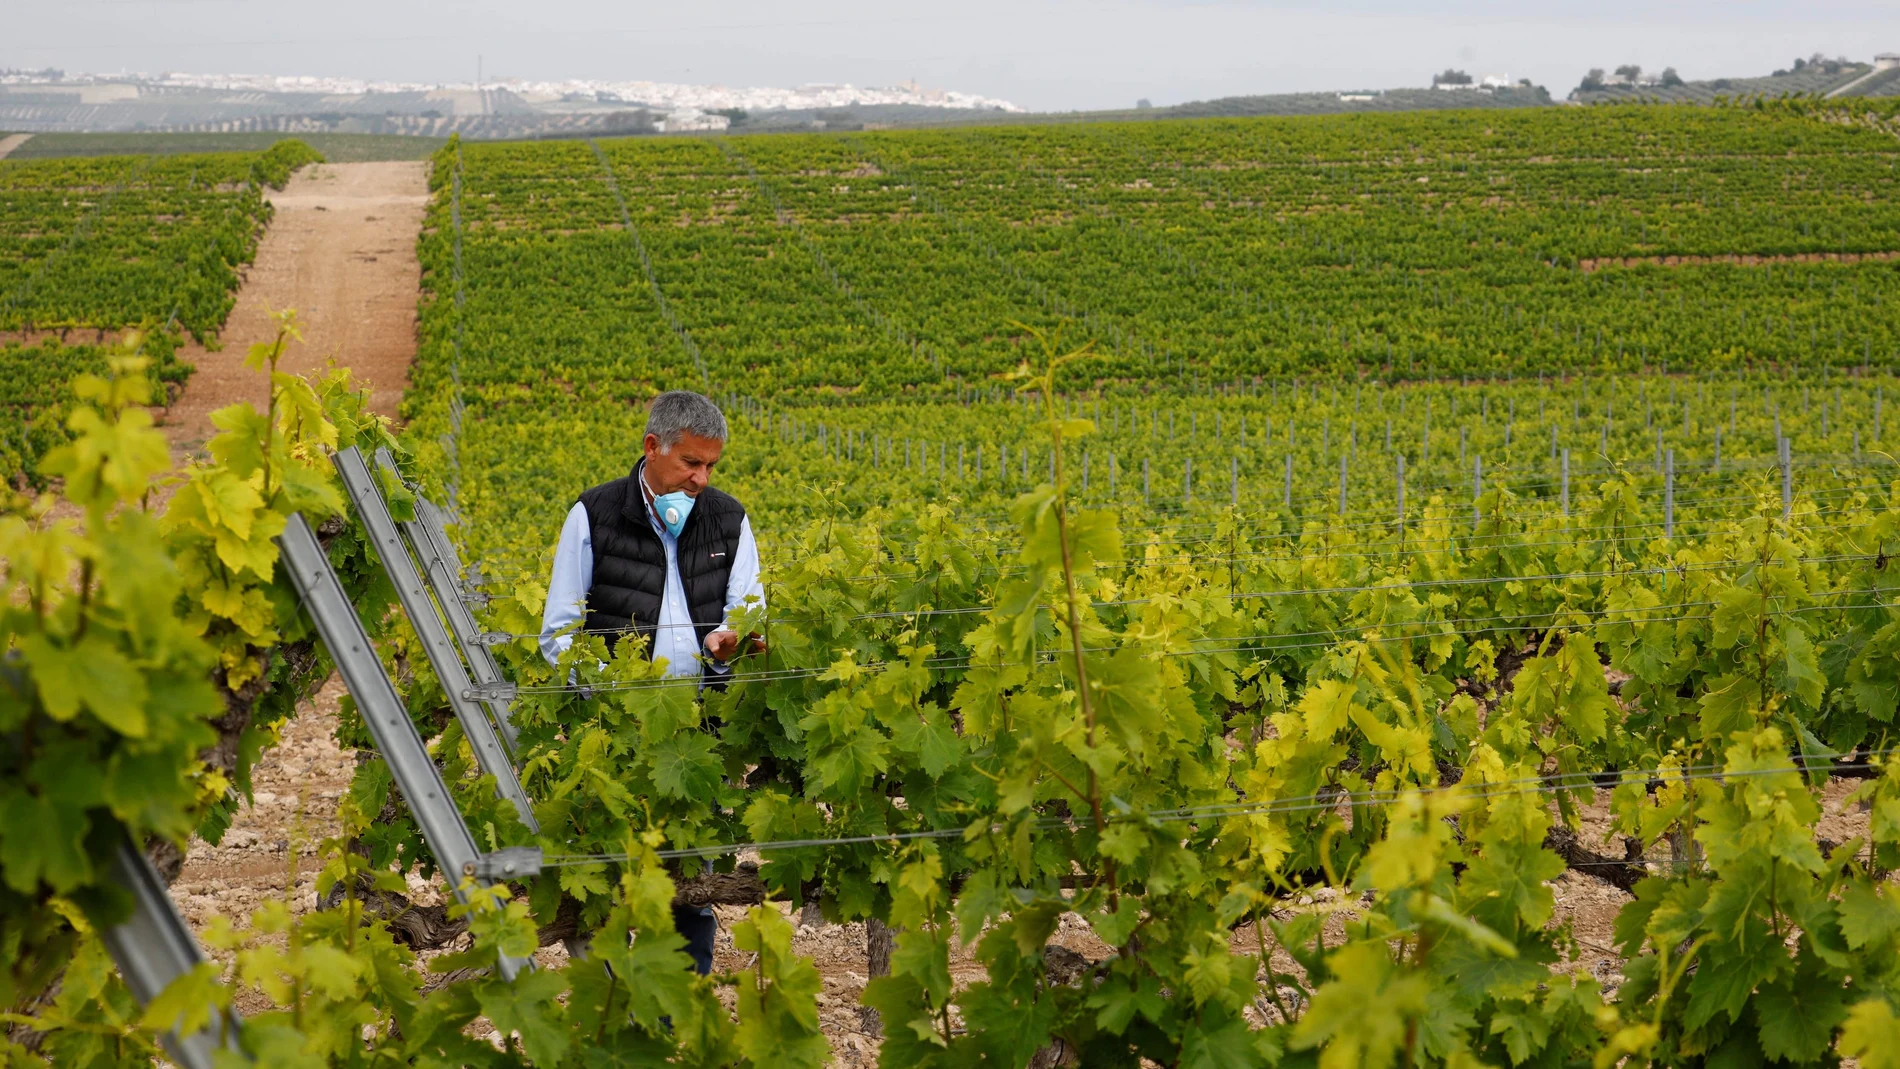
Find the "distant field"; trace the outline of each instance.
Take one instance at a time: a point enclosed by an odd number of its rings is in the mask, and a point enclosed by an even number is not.
[[[437,158],[435,234],[449,230],[447,170],[461,165],[467,331],[459,374],[464,385],[505,390],[550,378],[605,397],[728,380],[762,392],[839,387],[872,394],[955,389],[1012,370],[1020,356],[1010,320],[1071,324],[1071,336],[1098,345],[1084,377],[1136,381],[1339,373],[1434,378],[1583,369],[1890,362],[1900,348],[1890,311],[1900,289],[1889,255],[1900,252],[1896,139],[1882,129],[1822,123],[1796,109],[1670,107],[1508,109],[715,138],[640,138],[587,142],[465,143]],[[421,390],[444,375],[438,346],[426,342],[416,382]],[[424,241],[424,263],[441,279],[451,268],[440,237]],[[425,309],[425,338],[439,338],[440,301]]]
[[[13,160],[115,155],[165,155],[220,152],[261,152],[282,141],[299,140],[309,145],[331,162],[357,162],[425,159],[444,143],[444,139],[365,134],[292,134],[273,132],[247,133],[42,133],[36,134],[7,157]]]
[[[232,306],[242,264],[249,263],[272,209],[262,190],[282,187],[294,169],[316,158],[304,144],[288,139],[266,152],[191,154],[161,152],[67,159],[21,159],[16,155],[0,163],[0,481],[37,480],[39,458],[67,438],[68,383],[76,374],[101,371],[119,330],[143,326],[149,333],[139,352],[150,359],[155,380],[180,382],[190,370],[173,358],[185,332],[204,338],[216,332]]]
[[[1562,398],[1564,447],[1631,462],[1661,456],[1641,391],[1675,399],[1671,378],[1611,399],[1601,376],[1696,372],[1716,383],[1742,369],[1889,370],[1900,357],[1898,142],[1882,127],[1825,122],[1798,106],[1536,108],[754,136],[451,144],[435,159],[435,200],[418,250],[425,272],[420,351],[405,404],[424,452],[456,423],[461,502],[483,551],[545,549],[546,505],[613,473],[654,389],[693,388],[739,399],[783,449],[720,469],[754,506],[804,510],[840,462],[916,470],[917,484],[894,496],[886,482],[824,500],[848,508],[972,495],[982,451],[993,516],[1029,481],[1034,421],[1009,407],[1025,321],[1096,348],[1058,377],[1058,387],[1148,407],[1089,440],[1097,466],[1119,457],[1121,490],[1134,495],[1143,459],[1193,500],[1224,509],[1234,496],[1337,495],[1339,453],[1437,434],[1438,479],[1471,472],[1458,412],[1487,411],[1476,379],[1522,383],[1585,373],[1594,385]],[[1536,410],[1537,437],[1487,439],[1487,462],[1556,462],[1543,394],[1494,395],[1504,422]],[[1359,410],[1355,383],[1437,380],[1435,410]],[[1163,440],[1156,394],[1206,398],[1215,387],[1253,399],[1250,414],[1183,411]],[[1276,450],[1309,449],[1289,475],[1231,450],[1239,432],[1258,450],[1271,418]],[[1584,423],[1585,406],[1610,402],[1632,422],[1623,446]],[[1290,379],[1305,384],[1304,446],[1292,439]],[[1829,450],[1852,453],[1854,429],[1833,417]],[[1321,415],[1314,387],[1341,391]],[[996,486],[1005,448],[1013,481]],[[928,438],[931,479],[918,467]]]

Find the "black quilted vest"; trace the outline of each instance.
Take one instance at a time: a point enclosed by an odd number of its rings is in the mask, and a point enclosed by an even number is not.
[[[666,558],[660,536],[655,532],[640,484],[642,460],[629,476],[586,490],[579,498],[589,517],[593,556],[592,585],[587,593],[586,629],[607,634],[610,649],[628,632],[651,637],[656,630],[664,597]],[[700,493],[677,540],[679,577],[701,647],[707,634],[723,625],[728,581],[746,511],[732,496],[710,487]]]

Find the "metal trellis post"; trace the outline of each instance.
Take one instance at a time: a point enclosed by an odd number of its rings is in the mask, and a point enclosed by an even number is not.
[[[1405,531],[1405,458],[1401,452],[1396,458],[1396,485],[1397,521],[1399,534],[1402,542]]]
[[[398,523],[423,565],[424,574],[467,661],[477,692],[490,695],[481,700],[494,720],[511,755],[516,745],[516,731],[511,718],[511,703],[505,696],[507,682],[493,656],[488,643],[505,639],[482,632],[469,607],[486,603],[485,595],[469,592],[457,577],[462,572],[460,557],[447,533],[440,510],[413,484],[407,484],[416,494],[417,520]],[[402,475],[386,449],[378,449],[375,458],[378,464],[400,481]]]
[[[172,981],[190,971],[207,959],[177,909],[165,885],[145,855],[129,838],[122,837],[108,864],[106,877],[129,893],[133,901],[132,915],[122,923],[100,930],[101,938],[134,998],[144,1007],[159,996]],[[240,1021],[236,1012],[214,1012],[210,1024],[184,1037],[170,1031],[161,1037],[166,1050],[186,1069],[212,1069],[215,1051],[221,1048],[236,1051]]]
[[[1561,500],[1562,514],[1567,518],[1570,513],[1570,449],[1562,449],[1561,464]]]
[[[1665,538],[1674,538],[1674,449],[1669,449],[1665,451],[1664,468],[1664,486]]]
[[[1482,457],[1473,457],[1473,464],[1472,488],[1474,505],[1474,525],[1481,520],[1481,512],[1479,501],[1483,493],[1482,482]]]
[[[1780,457],[1782,501],[1784,522],[1791,517],[1792,503],[1792,477],[1791,472],[1792,454],[1790,441],[1782,437],[1778,443]]]
[[[539,873],[541,855],[538,847],[515,847],[483,855],[472,836],[427,749],[383,668],[373,645],[313,530],[300,514],[293,514],[278,539],[286,572],[346,684],[424,838],[457,898],[467,901],[460,880],[465,876],[488,884]],[[533,964],[528,958],[498,957],[498,970],[509,980]]]
[[[347,493],[422,645],[483,772],[495,777],[498,794],[514,805],[524,825],[537,833],[539,828],[510,758],[484,708],[477,703],[478,693],[454,644],[358,449],[352,447],[337,453],[333,459]],[[507,688],[495,696],[512,697],[512,685],[503,685]]]

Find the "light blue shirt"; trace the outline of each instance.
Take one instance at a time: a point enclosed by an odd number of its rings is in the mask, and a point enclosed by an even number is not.
[[[554,559],[539,642],[543,656],[553,665],[570,646],[574,635],[558,633],[584,619],[586,596],[593,582],[593,553],[590,524],[584,504],[576,503],[566,517]],[[698,677],[702,672],[702,653],[680,579],[677,560],[677,538],[646,508],[647,517],[661,541],[666,555],[665,585],[657,631],[653,637],[654,659],[666,661],[665,674],[674,677]],[[724,605],[728,614],[752,596],[763,606],[760,566],[755,539],[747,517],[743,519],[731,566]],[[716,672],[730,671],[730,666],[712,661],[708,653],[703,662]]]

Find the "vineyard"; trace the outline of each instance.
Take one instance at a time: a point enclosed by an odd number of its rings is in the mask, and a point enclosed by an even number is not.
[[[1823,122],[1794,109],[1608,108],[894,133],[460,147],[464,386],[506,395],[532,366],[574,397],[616,399],[645,388],[732,383],[752,394],[837,386],[870,393],[954,391],[1017,365],[1019,340],[1004,324],[1074,322],[1100,353],[1076,379],[1142,382],[1358,372],[1390,380],[1766,364],[1849,367],[1891,360],[1899,346],[1890,317],[1900,214],[1893,195],[1900,142],[1878,123]],[[436,304],[417,382],[428,399],[447,369],[446,307]],[[453,197],[439,198],[424,258],[446,270]]]
[[[38,458],[63,439],[70,382],[77,374],[105,372],[109,337],[124,328],[143,328],[143,348],[155,383],[178,383],[190,372],[173,357],[182,336],[213,337],[231,307],[241,265],[249,262],[271,210],[261,191],[281,187],[295,168],[317,157],[299,142],[286,141],[264,152],[6,162],[0,165],[0,409],[0,472],[39,481]]]
[[[1809,107],[1612,109],[443,147],[423,235],[422,347],[398,436],[347,382],[274,375],[270,407],[220,412],[221,435],[163,507],[145,493],[161,475],[138,359],[81,381],[71,440],[46,458],[84,533],[16,494],[0,527],[13,655],[0,664],[0,929],[14,1064],[144,1064],[165,1032],[282,1065],[823,1065],[838,1058],[814,966],[794,953],[791,909],[864,926],[863,1008],[883,1066],[1242,1066],[1899,1065],[1900,775],[1892,729],[1900,703],[1900,471],[1893,454],[1896,139],[1881,123]],[[536,648],[553,537],[579,489],[626,473],[656,388],[714,395],[733,428],[716,483],[747,503],[766,557],[765,599],[734,622],[765,639],[717,690],[668,679],[637,647],[583,632],[554,667]],[[214,955],[145,1006],[115,979],[99,939],[125,912],[102,873],[120,839],[218,838],[257,755],[335,662],[351,685],[338,740],[360,754],[313,912],[274,906],[202,933]],[[714,903],[728,912],[733,967],[692,975],[670,909]],[[1621,904],[1605,946],[1586,946],[1552,886],[1589,880]],[[329,568],[339,594],[325,611],[308,575]],[[454,524],[452,551],[430,540],[437,504]],[[287,333],[253,360],[273,373]]]

